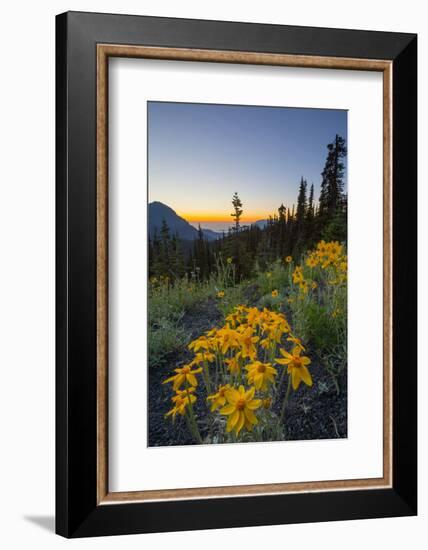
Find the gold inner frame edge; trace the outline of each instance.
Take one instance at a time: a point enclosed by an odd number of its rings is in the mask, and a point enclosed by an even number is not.
[[[97,130],[96,135],[97,165],[96,188],[97,211],[96,215],[97,231],[96,253],[97,257],[97,357],[96,361],[97,375],[97,505],[105,505],[115,503],[231,497],[292,493],[385,488],[392,486],[392,284],[392,61],[249,52],[121,45],[117,44],[97,44]],[[119,492],[109,492],[108,483],[108,61],[109,57],[119,57],[263,65],[310,68],[374,71],[383,72],[383,477],[379,478],[262,484],[234,486]]]

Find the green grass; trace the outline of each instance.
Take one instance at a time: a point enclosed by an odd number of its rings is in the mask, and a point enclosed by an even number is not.
[[[174,320],[165,317],[159,320],[157,324],[151,324],[148,333],[148,345],[149,349],[150,365],[155,367],[163,365],[169,354],[179,351],[188,343],[186,332],[180,324],[180,319]]]
[[[235,285],[233,267],[220,261],[218,265],[218,273],[206,281],[199,281],[195,278],[188,277],[172,282],[164,279],[152,281],[149,285],[149,317],[148,340],[150,365],[157,366],[164,364],[169,355],[183,349],[190,341],[191,335],[186,332],[182,322],[183,316],[197,305],[210,299],[216,301],[216,305],[223,318],[237,305],[242,302],[242,291],[246,285]],[[223,297],[218,296],[219,292],[225,293]]]

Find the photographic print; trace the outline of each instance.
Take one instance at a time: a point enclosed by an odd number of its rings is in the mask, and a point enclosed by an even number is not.
[[[168,446],[347,438],[347,110],[163,102],[151,101],[147,103],[148,177],[148,446]]]

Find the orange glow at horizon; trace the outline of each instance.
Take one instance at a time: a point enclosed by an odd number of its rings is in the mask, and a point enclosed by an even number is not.
[[[180,216],[189,222],[223,222],[234,223],[234,218],[229,214],[221,213],[203,212],[197,213],[193,212],[189,213],[183,212],[177,212]],[[266,219],[268,215],[266,213],[248,212],[240,218],[240,223],[244,224],[247,223],[251,223],[262,219]]]

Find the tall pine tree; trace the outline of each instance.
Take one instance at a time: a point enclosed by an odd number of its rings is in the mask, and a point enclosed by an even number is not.
[[[315,242],[316,238],[314,234],[315,228],[315,222],[314,224],[315,216],[314,191],[314,186],[312,182],[310,189],[306,214],[306,218],[305,222],[306,230],[307,244],[310,248]]]
[[[345,159],[347,152],[344,138],[336,134],[335,140],[327,146],[328,152],[326,161],[322,175],[321,189],[319,201],[319,214],[322,216],[328,215],[330,216],[335,214],[336,210],[342,207],[343,203],[344,178],[345,172],[344,157]]]
[[[242,215],[243,212],[242,207],[243,205],[239,197],[237,192],[235,192],[232,198],[232,204],[234,208],[234,212],[230,216],[234,218],[235,224],[235,231],[238,232],[240,228],[240,219]]]
[[[302,176],[300,183],[298,197],[297,201],[296,218],[297,239],[302,242],[305,238],[305,225],[307,209],[308,206],[307,201],[307,183]]]
[[[322,178],[317,219],[318,231],[318,235],[325,239],[331,239],[344,240],[346,237],[346,219],[347,201],[344,192],[345,165],[344,160],[347,154],[345,139],[337,134],[335,140],[327,146],[328,152],[324,169],[322,173]]]

